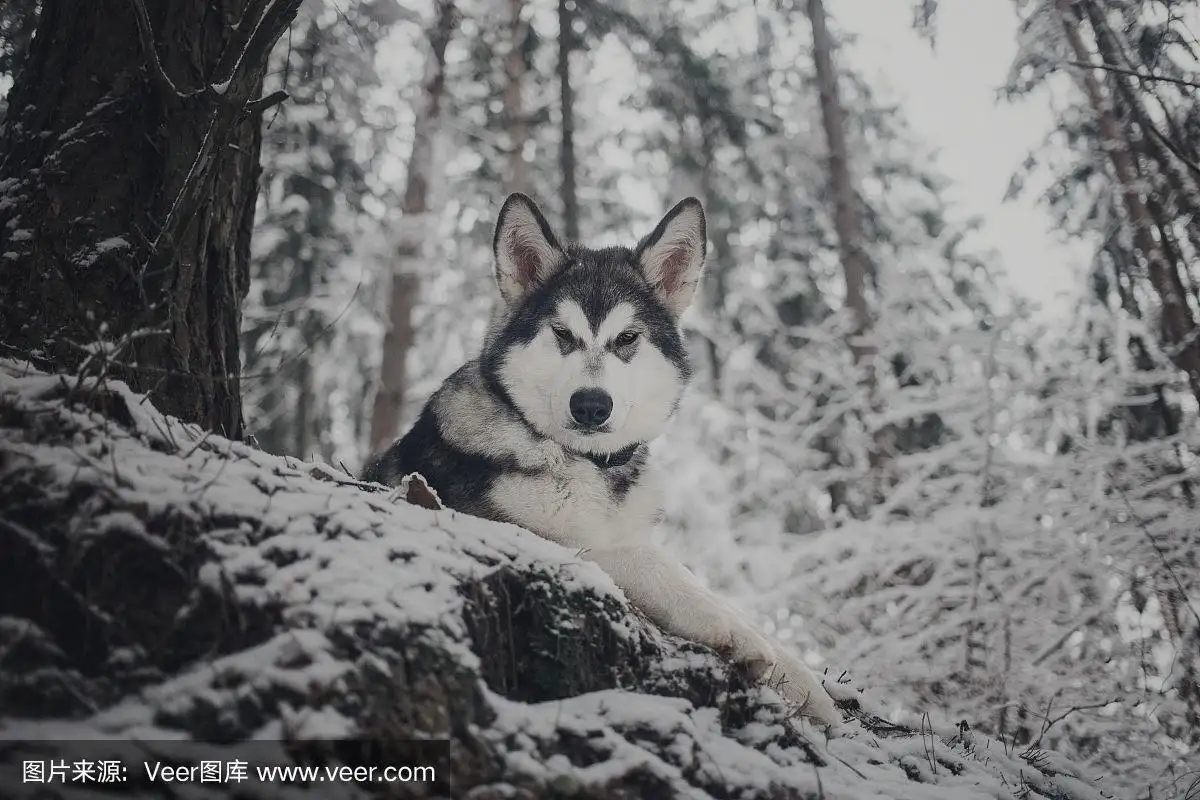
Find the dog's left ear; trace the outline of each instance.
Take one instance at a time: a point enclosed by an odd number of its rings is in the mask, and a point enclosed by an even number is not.
[[[691,302],[703,270],[706,253],[706,226],[704,213],[700,200],[688,196],[667,213],[654,230],[640,242],[635,251],[637,261],[644,275],[662,302],[675,317],[679,317]]]
[[[567,256],[534,201],[524,194],[514,193],[507,198],[499,213],[493,239],[494,267],[496,281],[503,299],[510,305],[517,303],[533,289],[552,275],[567,260]]]

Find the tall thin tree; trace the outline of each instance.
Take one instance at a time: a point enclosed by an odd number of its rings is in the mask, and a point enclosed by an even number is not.
[[[1188,306],[1186,294],[1175,266],[1163,251],[1165,241],[1155,229],[1154,218],[1143,195],[1133,148],[1126,127],[1121,124],[1110,98],[1104,90],[1093,69],[1085,68],[1082,75],[1083,87],[1101,135],[1102,147],[1108,155],[1134,245],[1145,265],[1152,286],[1161,305],[1160,326],[1165,348],[1178,368],[1185,372],[1193,395],[1200,401],[1200,338],[1197,334],[1197,325]],[[1077,63],[1091,65],[1093,60],[1080,31],[1080,21],[1072,0],[1055,0],[1065,35]],[[1103,27],[1097,33],[1103,35]]]
[[[429,51],[423,85],[422,102],[417,111],[401,211],[403,215],[392,273],[388,314],[388,328],[384,336],[380,385],[374,401],[369,445],[372,451],[379,451],[398,434],[406,391],[407,357],[414,339],[412,316],[419,289],[420,262],[426,255],[429,203],[429,185],[434,178],[435,162],[434,141],[441,121],[443,100],[446,90],[446,50],[457,23],[457,12],[454,0],[437,0],[435,20],[429,33]]]
[[[565,239],[574,241],[579,239],[579,209],[577,193],[577,168],[574,135],[575,131],[574,108],[575,100],[570,68],[571,54],[574,47],[574,0],[558,0],[558,63],[557,67],[560,90],[561,129],[560,150],[561,189],[563,208],[563,227]]]
[[[813,52],[818,86],[823,128],[828,149],[830,187],[834,202],[834,224],[846,286],[846,303],[852,314],[853,326],[849,346],[871,409],[877,410],[879,403],[875,363],[876,349],[871,339],[873,322],[867,292],[869,270],[868,257],[864,248],[859,204],[852,175],[844,121],[845,116],[838,89],[838,77],[833,58],[834,44],[830,34],[823,0],[808,0],[808,11],[813,37]],[[880,437],[876,435],[870,447],[869,456],[873,482],[877,482],[884,455]]]
[[[525,82],[527,70],[525,47],[529,32],[528,23],[524,18],[524,0],[509,0],[509,33],[508,48],[505,58],[505,83],[503,101],[507,127],[509,154],[509,191],[530,192],[529,168],[524,158],[524,148],[528,138],[529,122],[524,102]]]

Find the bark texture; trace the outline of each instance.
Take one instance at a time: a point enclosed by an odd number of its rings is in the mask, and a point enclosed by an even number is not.
[[[406,391],[407,371],[405,365],[415,337],[412,318],[420,285],[420,263],[426,254],[425,245],[428,231],[429,187],[435,168],[434,140],[441,121],[442,105],[446,90],[445,53],[457,22],[457,11],[453,1],[438,0],[436,20],[429,36],[430,48],[423,85],[423,105],[418,109],[402,207],[401,231],[391,278],[388,311],[388,328],[384,338],[379,388],[374,399],[369,446],[372,452],[382,451],[399,433]]]
[[[0,340],[8,351],[31,354],[63,370],[90,369],[117,376],[150,395],[167,412],[232,437],[241,436],[238,334],[241,302],[247,289],[249,246],[259,174],[260,120],[251,102],[259,99],[268,52],[295,15],[301,0],[118,0],[46,0],[24,65],[9,96],[7,121],[0,135],[0,286],[4,287]]]
[[[1169,244],[1169,239],[1162,239],[1155,230],[1155,219],[1142,193],[1135,154],[1127,130],[1121,123],[1094,70],[1088,69],[1083,72],[1083,87],[1101,135],[1102,146],[1107,153],[1126,216],[1134,246],[1144,262],[1151,284],[1160,303],[1160,327],[1164,348],[1176,366],[1186,374],[1193,396],[1200,402],[1200,336],[1187,301],[1187,293],[1175,264],[1166,255],[1163,248]],[[1072,0],[1056,0],[1064,31],[1077,62],[1090,64],[1094,61],[1083,39]],[[1104,42],[1105,28],[1098,12],[1086,3],[1082,11],[1092,14],[1098,40]]]

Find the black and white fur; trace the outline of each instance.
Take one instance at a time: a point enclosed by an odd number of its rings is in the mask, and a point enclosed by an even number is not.
[[[699,583],[693,574],[651,541],[652,530],[661,518],[661,495],[648,446],[675,411],[691,372],[678,325],[700,281],[706,253],[705,217],[700,202],[691,197],[678,203],[634,249],[561,246],[532,199],[513,193],[500,209],[493,240],[495,277],[501,298],[479,358],[464,365],[433,395],[410,431],[367,466],[362,479],[396,486],[409,473],[421,473],[447,506],[465,513],[518,525],[575,550],[602,567],[635,605],[667,631],[733,654],[775,685],[782,696],[813,720],[835,726],[841,719],[819,680],[798,660],[755,629],[740,612]]]

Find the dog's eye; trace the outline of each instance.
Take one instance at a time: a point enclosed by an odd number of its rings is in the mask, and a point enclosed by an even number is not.
[[[618,347],[627,347],[637,341],[640,335],[637,331],[629,330],[618,335],[614,340],[614,344]]]
[[[573,345],[575,341],[573,334],[565,328],[558,326],[552,326],[551,329],[558,341],[564,345]]]

